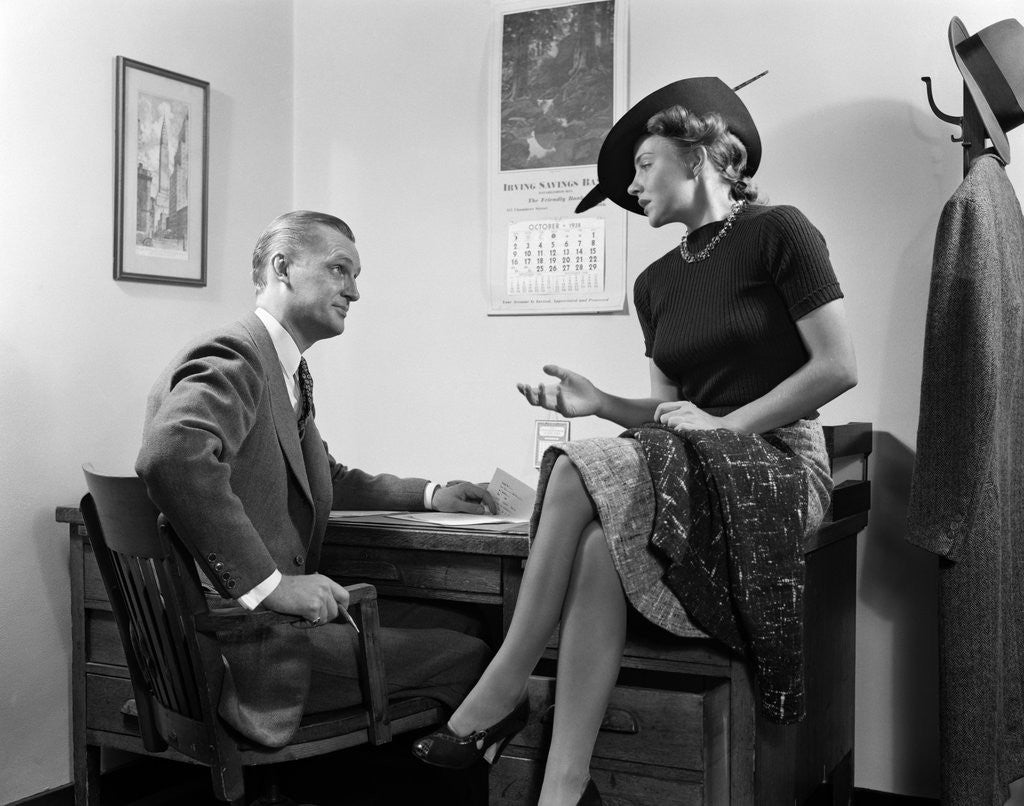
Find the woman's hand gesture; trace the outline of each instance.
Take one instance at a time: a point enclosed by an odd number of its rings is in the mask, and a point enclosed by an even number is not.
[[[711,415],[688,401],[671,401],[662,403],[657,408],[654,417],[655,421],[668,426],[677,432],[683,432],[693,430],[711,430],[726,427],[722,418]]]
[[[517,388],[532,405],[555,411],[566,417],[579,417],[598,413],[601,401],[601,392],[584,376],[555,365],[544,365],[543,372],[559,379],[557,383],[530,386],[526,384],[517,384]]]

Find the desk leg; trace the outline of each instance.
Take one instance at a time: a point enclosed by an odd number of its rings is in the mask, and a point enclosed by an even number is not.
[[[71,615],[72,639],[72,752],[75,806],[100,806],[100,747],[87,744],[86,731],[86,651],[84,597],[84,543],[87,538],[84,528],[71,523],[69,563],[72,610]]]
[[[100,747],[94,745],[76,744],[74,750],[74,798],[75,806],[100,806]]]
[[[525,559],[511,557],[504,557],[501,561],[502,591],[502,638],[507,634],[517,600],[522,579]]]

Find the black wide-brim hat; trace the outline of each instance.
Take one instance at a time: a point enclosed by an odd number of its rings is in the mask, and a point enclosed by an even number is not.
[[[646,96],[625,113],[611,128],[600,149],[597,165],[598,183],[576,207],[575,213],[584,212],[607,198],[630,212],[644,214],[636,199],[626,192],[634,177],[634,148],[639,138],[646,133],[649,119],[662,110],[677,105],[697,114],[719,113],[729,129],[743,144],[747,151],[746,176],[752,176],[758,168],[761,157],[761,142],[757,129],[749,112],[734,90],[716,77],[698,77],[676,81]]]
[[[1024,122],[1024,26],[1015,19],[1006,19],[993,24],[970,36],[961,20],[954,16],[949,25],[948,34],[951,51],[969,92],[978,110],[987,134],[1001,159],[1008,164],[1010,160],[1010,148],[1006,133]]]

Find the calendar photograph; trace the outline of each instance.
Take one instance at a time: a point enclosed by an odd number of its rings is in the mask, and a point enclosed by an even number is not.
[[[607,201],[579,216],[573,209],[596,182],[596,161],[604,136],[625,105],[626,0],[595,0],[548,4],[527,0],[513,0],[496,5],[493,40],[491,98],[489,113],[489,251],[487,277],[491,315],[620,312],[625,310],[625,213]]]
[[[601,0],[504,14],[501,37],[501,170],[595,164],[602,140],[612,124],[614,23],[615,0]]]

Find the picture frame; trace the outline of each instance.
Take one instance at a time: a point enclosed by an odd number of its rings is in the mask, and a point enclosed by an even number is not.
[[[195,286],[206,286],[209,96],[208,82],[120,56],[116,56],[114,254],[113,275],[115,280]]]

